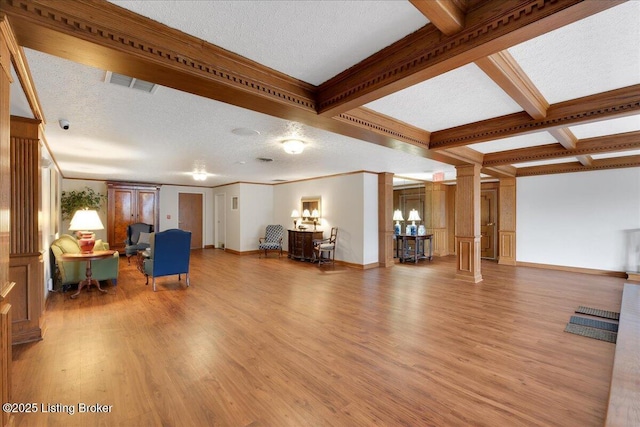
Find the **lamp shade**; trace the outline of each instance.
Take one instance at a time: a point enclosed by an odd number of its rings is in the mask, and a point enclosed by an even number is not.
[[[409,214],[408,220],[411,221],[419,221],[421,220],[417,210],[413,209],[412,209]]]
[[[298,210],[294,209],[291,214],[291,218],[299,218],[300,216],[300,214]]]
[[[394,212],[393,217],[392,219],[395,221],[404,221],[404,219],[402,213],[400,209],[396,209]]]
[[[105,229],[100,219],[96,210],[83,209],[75,212],[73,217],[70,223],[69,230],[75,231],[94,230],[100,230]]]
[[[313,218],[317,218],[319,217],[319,213],[317,209],[313,209],[313,211],[311,213],[311,217]]]
[[[302,214],[303,217],[307,218],[311,216],[310,211],[308,209],[304,209],[303,213]]]

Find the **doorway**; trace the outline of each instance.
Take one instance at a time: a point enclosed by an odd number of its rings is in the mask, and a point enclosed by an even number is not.
[[[226,248],[226,214],[225,216],[226,208],[226,196],[223,192],[223,194],[215,194],[215,216],[214,220],[215,224],[214,236],[215,248],[224,249]]]
[[[178,227],[182,230],[191,231],[192,235],[191,240],[191,249],[201,249],[203,246],[203,195],[198,193],[179,193]]]
[[[480,214],[481,238],[481,258],[496,260],[497,250],[497,190],[494,189],[481,190],[481,210]]]

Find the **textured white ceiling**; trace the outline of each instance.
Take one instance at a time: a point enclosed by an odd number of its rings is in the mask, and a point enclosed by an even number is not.
[[[426,25],[429,21],[407,1],[388,0],[330,1],[204,1],[200,0],[148,1],[109,1],[113,3],[172,27],[178,29],[300,80],[316,85],[320,84],[385,47]]]
[[[304,153],[290,156],[283,151],[281,143],[292,132],[290,122],[161,86],[152,94],[103,82],[106,72],[25,48],[36,86],[47,90],[40,90],[40,100],[47,115],[46,136],[57,162],[68,178],[131,180],[189,185],[194,183],[189,173],[201,162],[212,175],[205,184],[212,185],[241,181],[269,183],[281,179],[286,181],[361,170],[412,174],[454,169],[450,166],[388,148],[308,127],[296,128],[307,143]],[[231,131],[240,127],[253,129],[261,133],[254,136],[238,136]],[[70,130],[62,130],[57,123],[62,118],[70,120]],[[259,157],[273,158],[269,163],[258,161]],[[60,83],[65,89],[63,97],[59,92]]]
[[[269,183],[363,170],[395,173],[409,178],[428,179],[434,171],[444,171],[448,180],[456,175],[453,167],[409,154],[304,126],[305,153],[295,156],[285,154],[280,143],[290,134],[292,123],[163,87],[152,95],[103,83],[105,70],[99,70],[27,49],[26,54],[47,121],[45,136],[55,160],[67,178],[130,180],[186,185],[195,183],[189,174],[197,164],[203,164],[211,176],[202,185],[213,186],[237,181]],[[113,1],[118,5],[198,37],[291,76],[317,85],[426,24],[428,20],[407,1],[155,1]],[[631,1],[510,49],[512,55],[551,103],[640,83],[640,1]],[[474,64],[470,64],[368,104],[370,108],[431,132],[523,110]],[[482,154],[552,143],[553,137],[545,132],[471,145]],[[640,129],[639,116],[572,127],[578,139]],[[12,114],[24,115],[25,105],[14,92],[16,85],[12,85]],[[249,128],[261,132],[254,136],[240,136],[230,132],[235,128]],[[56,124],[61,117],[71,121],[71,129],[65,132]],[[268,163],[256,161],[259,156],[274,159]]]
[[[640,1],[630,1],[508,49],[509,51],[547,100],[551,104],[640,83]]]
[[[474,64],[469,64],[370,103],[366,107],[413,125],[432,132],[460,125],[521,111],[523,109],[509,97],[488,77]]]

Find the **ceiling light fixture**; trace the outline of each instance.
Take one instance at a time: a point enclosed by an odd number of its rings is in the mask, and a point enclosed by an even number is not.
[[[285,152],[289,154],[299,154],[303,152],[304,150],[304,145],[305,145],[303,141],[296,139],[291,139],[283,141],[283,147]]]
[[[202,181],[206,180],[207,176],[207,175],[206,171],[202,170],[198,170],[200,171],[195,171],[193,172],[193,176],[194,180],[198,181]]]

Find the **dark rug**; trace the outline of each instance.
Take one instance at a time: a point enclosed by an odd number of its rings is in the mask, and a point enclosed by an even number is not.
[[[620,313],[616,312],[587,307],[579,306],[579,308],[574,312],[580,314],[585,314],[598,317],[615,320],[619,320]]]
[[[586,326],[593,328],[601,329],[613,332],[618,332],[618,324],[611,322],[594,319],[578,316],[571,316],[569,323]]]
[[[570,333],[584,336],[608,342],[615,343],[617,338],[617,333],[609,331],[576,324],[572,323],[568,323],[564,331]]]

